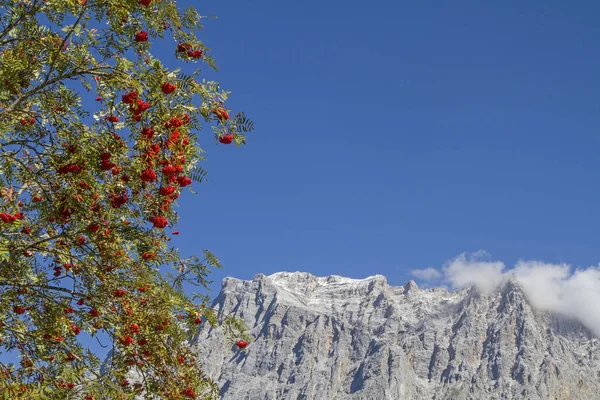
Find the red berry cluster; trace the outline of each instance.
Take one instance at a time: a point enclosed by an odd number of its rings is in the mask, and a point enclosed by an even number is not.
[[[228,115],[227,111],[222,108],[216,108],[211,112],[221,121],[225,121],[229,119],[229,115]]]
[[[81,328],[79,327],[75,324],[71,324],[70,328],[71,328],[72,333],[75,335],[79,335],[80,331],[81,333]]]
[[[20,220],[24,219],[24,214],[20,212],[13,214],[4,213],[0,213],[0,220],[5,223],[12,223],[16,221],[16,220]]]
[[[122,102],[126,104],[132,104],[137,98],[138,97],[138,93],[135,91],[133,91],[122,95]]]
[[[151,107],[150,103],[144,101],[138,97],[138,93],[135,91],[133,91],[122,95],[122,99],[123,103],[130,105],[129,110],[132,112],[134,121],[141,121],[141,114],[147,110]]]
[[[198,49],[195,50],[187,52],[187,55],[192,58],[197,59],[201,58],[203,54],[202,50]]]
[[[171,149],[176,146],[176,145],[179,140],[180,136],[180,132],[176,129],[177,130],[172,131],[165,143],[165,146],[169,149]]]
[[[169,119],[166,124],[165,123],[167,129],[178,128],[184,125],[184,121],[180,119],[177,117],[173,117]]]
[[[14,306],[13,308],[13,312],[20,315],[25,313],[27,310],[27,308],[19,306]]]
[[[98,231],[100,227],[98,224],[94,223],[90,223],[87,228],[87,230],[94,233]]]
[[[56,384],[60,387],[65,387],[69,389],[73,389],[75,385],[74,384],[74,383],[69,382],[67,383],[62,380],[61,380]],[[72,361],[71,359],[70,361]],[[74,358],[73,359],[74,361]]]
[[[195,399],[197,396],[193,388],[189,387],[191,388],[187,388],[181,391],[181,395],[191,399]]]
[[[36,121],[35,118],[31,117],[26,119],[21,119],[20,121],[21,125],[25,126],[29,126],[35,124]]]
[[[179,43],[177,47],[177,52],[180,53],[185,53],[188,57],[196,59],[200,59],[202,57],[203,53],[201,49],[193,49],[191,45],[186,43]]]
[[[156,180],[157,179],[157,175],[156,174],[153,170],[149,169],[147,169],[141,173],[141,180],[145,182],[152,182]]]
[[[192,179],[186,176],[181,176],[177,178],[178,185],[181,187],[184,187],[189,185],[192,183]]]
[[[161,88],[161,89],[164,94],[170,94],[174,92],[177,88],[177,86],[176,85],[169,82],[164,82]]]
[[[168,225],[168,221],[167,218],[160,216],[154,216],[148,219],[153,224],[153,226],[161,229],[166,227]]]
[[[162,169],[162,171],[163,175],[167,176],[171,176],[176,175],[182,173],[184,169],[181,165],[174,165],[168,164],[170,165],[165,165]]]
[[[137,99],[135,104],[130,105],[130,110],[134,115],[134,116],[138,115],[142,113],[151,107],[150,103],[144,101],[140,99]]]
[[[168,185],[170,186],[162,187],[159,190],[159,194],[163,196],[167,196],[172,195],[175,191],[176,188],[174,186]]]
[[[177,46],[177,52],[186,52],[190,50],[191,50],[191,45],[186,43],[179,43]]]
[[[120,194],[118,194],[114,193],[109,196],[111,201],[111,206],[114,208],[118,209],[128,201],[129,197],[128,193],[126,191]]]
[[[129,325],[129,331],[134,334],[136,334],[140,332],[140,328],[137,324],[133,323]]]
[[[119,340],[122,345],[127,346],[128,346],[134,343],[134,341],[132,337],[128,335],[126,335]]]
[[[144,138],[148,139],[152,139],[154,135],[154,130],[151,128],[146,127],[141,130],[141,134]]]
[[[233,135],[231,134],[226,134],[224,135],[219,137],[219,142],[225,144],[231,144],[233,141]]]
[[[100,165],[100,169],[103,171],[107,171],[117,166],[118,165],[110,161],[112,154],[108,152],[104,152],[100,154],[100,160],[101,158]]]
[[[75,164],[68,164],[58,168],[57,171],[58,174],[77,173],[81,172],[84,168],[82,166]]]
[[[135,41],[138,42],[146,42],[148,39],[148,33],[145,31],[140,31],[139,33],[135,34]]]

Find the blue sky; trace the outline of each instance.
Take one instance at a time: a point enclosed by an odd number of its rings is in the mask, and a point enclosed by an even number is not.
[[[202,36],[222,69],[214,76],[233,92],[229,105],[252,116],[257,128],[246,147],[215,146],[208,130],[202,133],[208,158],[209,183],[193,186],[200,194],[182,196],[180,234],[173,242],[187,255],[208,247],[220,257],[226,269],[211,274],[216,292],[224,275],[250,279],[254,274],[301,270],[321,276],[335,274],[359,278],[377,273],[386,275],[391,285],[407,282],[412,268],[438,267],[458,254],[483,249],[510,266],[522,258],[585,266],[599,263],[598,238],[600,191],[599,129],[600,54],[597,47],[600,30],[596,20],[600,7],[592,2],[482,2],[314,1],[291,2],[235,0],[195,4],[202,14],[218,14],[218,21],[208,20]]]

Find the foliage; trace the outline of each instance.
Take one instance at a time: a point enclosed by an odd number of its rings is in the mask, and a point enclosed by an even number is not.
[[[146,398],[215,398],[218,388],[203,372],[188,343],[201,326],[222,324],[232,344],[236,338],[250,340],[239,320],[218,317],[207,305],[207,296],[189,296],[183,288],[191,285],[206,287],[209,268],[221,268],[218,259],[206,250],[201,258],[182,259],[164,229],[176,225],[178,216],[173,207],[182,191],[194,181],[204,181],[207,172],[199,165],[203,155],[195,134],[204,125],[212,125],[216,142],[245,144],[245,134],[253,129],[252,123],[240,112],[230,119],[225,104],[228,94],[216,82],[199,81],[200,71],[189,74],[169,69],[151,53],[152,48],[173,38],[172,53],[178,62],[214,64],[207,47],[196,37],[203,20],[194,8],[180,11],[175,0],[0,0],[0,337],[0,354],[18,354],[19,365],[0,364],[0,395],[12,399],[125,399],[140,395]],[[81,338],[90,335],[113,350],[107,365],[82,344]]]

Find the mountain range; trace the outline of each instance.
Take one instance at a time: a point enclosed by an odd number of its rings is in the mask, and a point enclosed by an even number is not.
[[[541,312],[532,307],[525,292],[515,280],[508,279],[490,294],[482,294],[475,286],[452,291],[442,288],[421,289],[412,281],[397,287],[388,285],[385,276],[377,275],[362,279],[351,279],[338,276],[318,277],[302,272],[282,272],[267,276],[259,274],[249,281],[226,277],[213,307],[221,312],[243,318],[254,339],[244,352],[227,343],[218,329],[205,328],[195,339],[205,372],[221,386],[221,399],[252,400],[296,399],[317,400],[376,399],[412,399],[453,400],[482,399],[573,400],[600,399],[600,340],[582,324],[567,316]]]

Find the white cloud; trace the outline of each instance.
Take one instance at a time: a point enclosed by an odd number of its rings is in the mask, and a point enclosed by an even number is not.
[[[577,319],[600,336],[600,266],[595,266],[573,270],[569,264],[551,264],[538,261],[518,261],[513,269],[506,269],[505,263],[498,261],[491,261],[487,253],[481,251],[471,255],[462,254],[449,261],[439,270],[431,268],[411,271],[416,278],[426,280],[430,277],[439,278],[443,276],[442,281],[447,282],[454,289],[474,285],[484,294],[490,293],[508,279],[512,277],[522,286],[529,300],[533,306],[541,310],[563,314]]]
[[[421,269],[415,269],[411,271],[411,275],[416,278],[420,280],[426,281],[430,281],[439,279],[442,275],[438,270],[432,267],[427,267],[429,268]]]
[[[444,273],[445,280],[455,288],[460,288],[473,285],[477,286],[479,290],[485,294],[488,294],[501,284],[505,277],[504,271],[505,265],[501,262],[493,262],[484,260],[484,258],[489,257],[485,252],[481,251],[469,256],[464,253],[446,263],[442,269]]]
[[[511,272],[525,290],[529,299],[535,307],[543,310],[558,311],[564,307],[563,293],[564,285],[570,274],[570,266],[565,264],[548,264],[537,261],[519,261]]]

